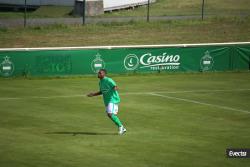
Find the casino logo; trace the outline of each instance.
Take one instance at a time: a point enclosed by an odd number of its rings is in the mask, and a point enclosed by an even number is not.
[[[214,62],[213,58],[211,57],[209,51],[206,51],[204,56],[201,58],[200,62],[200,66],[202,71],[207,71],[211,69],[212,69]]]
[[[12,75],[14,71],[14,66],[13,62],[10,61],[10,57],[6,56],[5,56],[3,61],[0,65],[0,74],[5,77],[8,77]]]
[[[151,53],[146,53],[140,56],[139,57],[134,54],[130,54],[125,57],[124,62],[124,67],[128,70],[134,70],[138,68],[138,66],[140,66],[139,69],[161,70],[178,70],[180,66],[180,55],[176,54],[169,54],[166,52],[163,53],[158,55],[155,55]]]
[[[103,59],[102,59],[100,54],[99,53],[95,56],[97,57],[93,60],[91,64],[91,69],[92,67],[93,72],[97,73],[100,69],[104,69],[105,67],[105,63]]]
[[[135,70],[139,65],[139,58],[134,54],[130,54],[126,56],[124,60],[124,67],[128,70]]]

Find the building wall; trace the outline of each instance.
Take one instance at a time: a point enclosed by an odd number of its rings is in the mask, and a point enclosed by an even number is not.
[[[103,6],[103,0],[92,0],[90,1],[86,1],[85,6],[85,16],[94,16],[99,15],[104,13]],[[74,15],[78,15],[82,16],[83,14],[83,1],[79,0],[77,0],[74,7]]]
[[[104,3],[104,11],[108,11],[113,10],[125,8],[138,6],[140,5],[144,5],[148,3],[148,0],[102,0],[104,1],[103,5]],[[155,0],[150,0],[150,3],[157,1]]]

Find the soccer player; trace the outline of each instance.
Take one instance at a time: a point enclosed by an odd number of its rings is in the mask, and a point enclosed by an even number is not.
[[[106,111],[109,118],[117,125],[119,130],[118,133],[119,134],[121,135],[125,133],[126,131],[126,130],[123,125],[119,119],[117,115],[118,111],[118,105],[120,101],[120,99],[117,89],[118,91],[118,88],[116,84],[111,78],[107,77],[106,78],[107,71],[104,69],[100,69],[98,73],[98,78],[100,79],[99,84],[99,91],[94,93],[90,93],[86,96],[91,97],[100,95],[104,95],[103,96],[104,103],[106,107]]]

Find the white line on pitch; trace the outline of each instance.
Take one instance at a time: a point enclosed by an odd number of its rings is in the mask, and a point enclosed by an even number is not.
[[[223,90],[216,89],[218,90],[196,90],[172,91],[164,91],[146,92],[128,92],[120,93],[120,95],[142,95],[154,93],[166,93],[170,94],[187,93],[203,93],[220,92],[225,92],[242,91],[249,91],[250,89],[227,89]],[[86,94],[82,93],[84,94],[67,95],[49,96],[36,96],[18,97],[0,97],[0,101],[15,100],[32,99],[43,99],[60,98],[65,98],[82,97],[86,97]]]
[[[202,102],[198,102],[200,101],[193,100],[182,98],[175,97],[171,96],[163,95],[155,93],[149,93],[149,95],[151,95],[161,97],[175,100],[189,102],[189,103],[193,103],[203,105],[210,106],[222,109],[228,110],[241,112],[245,113],[250,114],[250,111],[245,110],[237,109],[230,107],[219,105]]]
[[[203,90],[192,90],[176,91],[161,91],[145,92],[135,92],[119,93],[122,95],[128,95],[132,94],[133,96],[133,94],[137,95],[138,93],[138,95],[142,94],[157,93],[166,93],[171,94],[186,93],[204,93],[219,92],[226,92],[241,91],[249,91],[250,89],[223,89],[225,90],[221,89],[217,89],[211,90],[205,89]]]

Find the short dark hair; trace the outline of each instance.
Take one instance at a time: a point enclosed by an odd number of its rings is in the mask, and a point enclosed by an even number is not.
[[[107,70],[105,69],[101,69],[98,71],[102,71],[106,74],[107,74]]]

